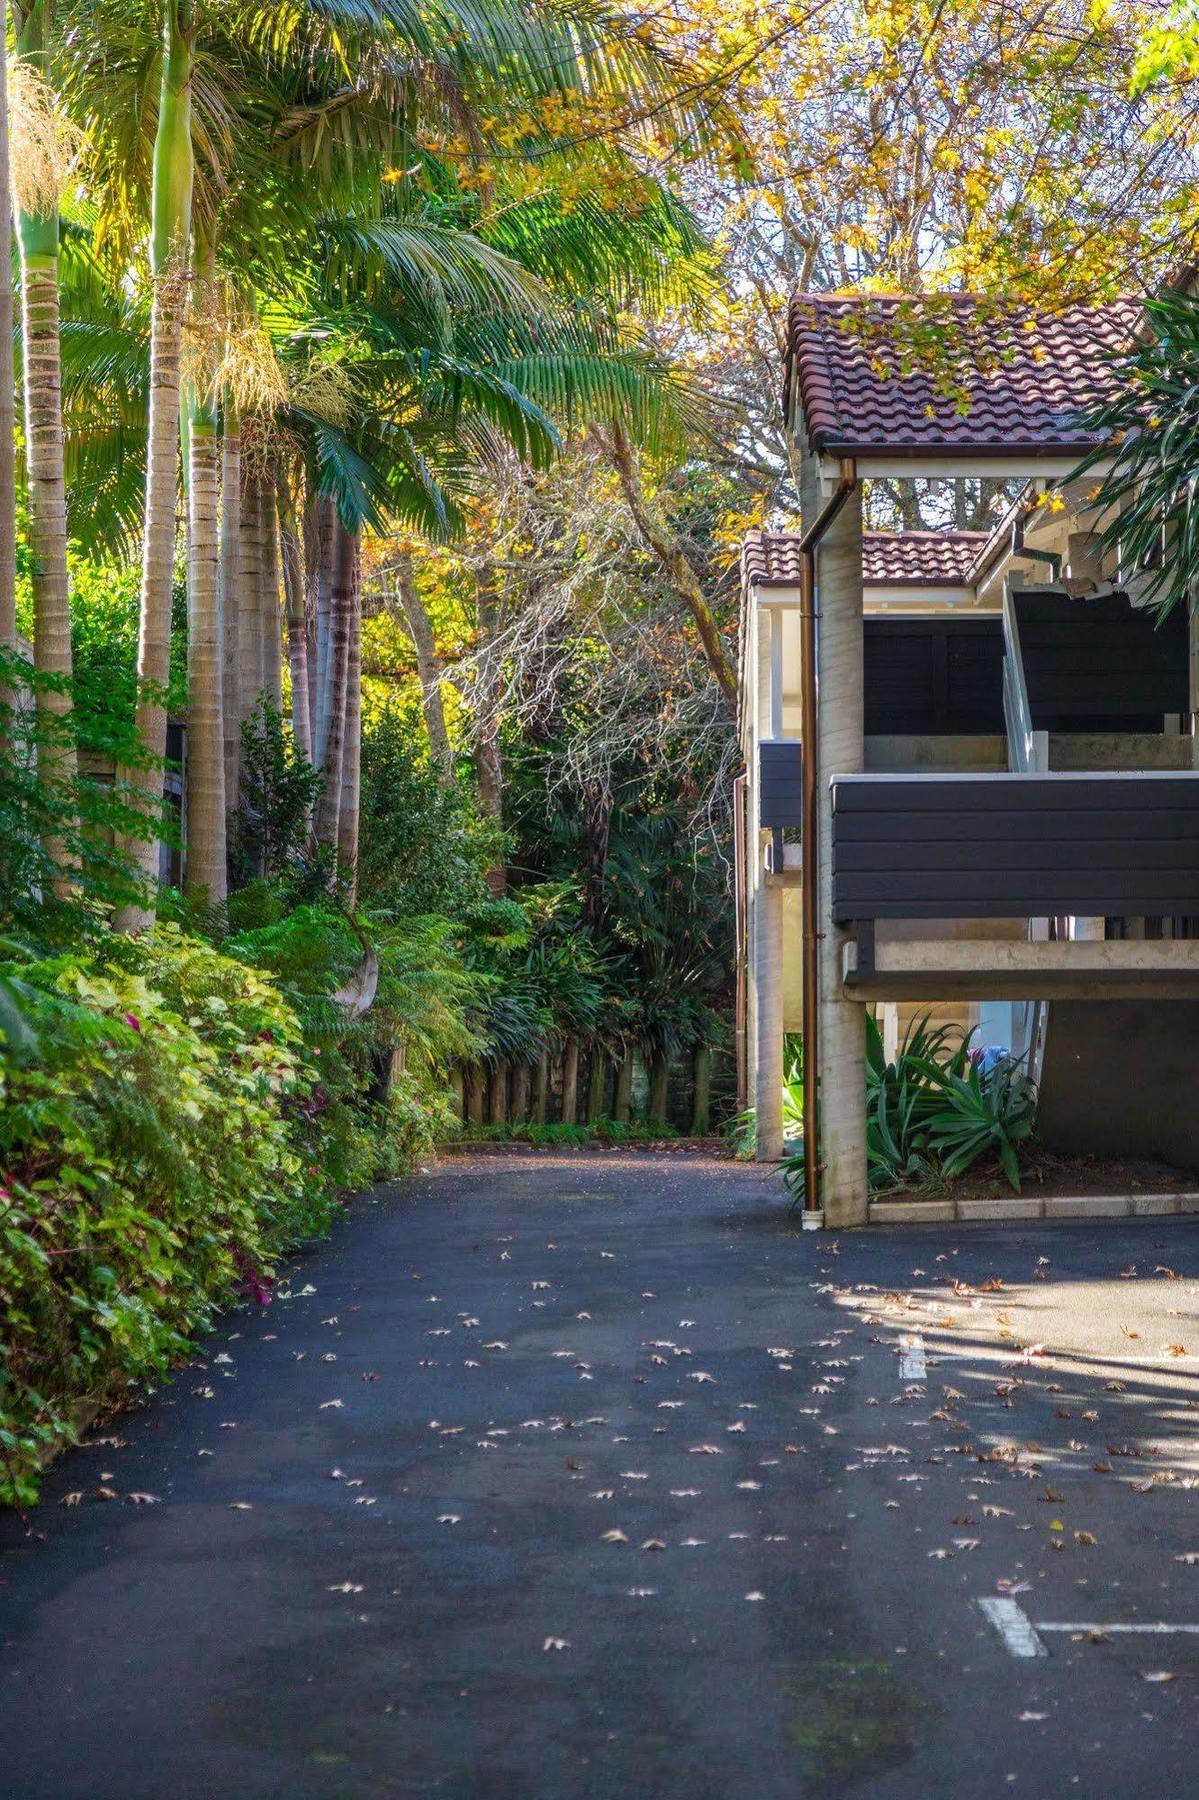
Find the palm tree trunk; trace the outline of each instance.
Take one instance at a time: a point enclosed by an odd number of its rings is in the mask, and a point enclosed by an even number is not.
[[[633,1065],[632,1053],[625,1052],[618,1067],[614,1101],[613,1118],[620,1123],[628,1123],[630,1118],[632,1093]]]
[[[316,523],[316,577],[315,600],[316,642],[316,676],[313,741],[316,767],[323,766],[332,711],[333,637],[332,575],[334,542],[336,530],[334,501],[323,494],[315,499]]]
[[[264,688],[264,661],[262,504],[260,484],[253,465],[243,454],[239,528],[239,616],[238,639],[239,663],[239,726],[254,713]]]
[[[479,1066],[474,1064],[469,1066],[464,1075],[465,1099],[465,1116],[467,1124],[478,1125],[483,1123],[484,1086]]]
[[[587,1123],[592,1124],[603,1117],[606,1094],[607,1058],[601,1046],[597,1043],[593,1047],[590,1068],[587,1101]]]
[[[488,571],[480,583],[477,606],[479,634],[479,648],[473,696],[475,719],[475,763],[478,794],[481,808],[499,827],[503,823],[503,786],[499,739],[500,686],[501,674],[498,647],[499,610],[492,571]],[[486,870],[486,880],[493,894],[500,896],[507,892],[507,872],[502,862],[497,861]]]
[[[170,671],[172,584],[176,543],[179,454],[181,343],[191,236],[191,211],[194,163],[191,130],[191,86],[194,62],[193,0],[164,0],[162,66],[151,200],[151,266],[154,282],[151,319],[150,384],[143,552],[139,621],[137,729],[152,758],[150,765],[129,771],[129,778],[154,808],[161,806],[167,723],[165,693]],[[153,841],[131,845],[134,859],[149,880],[157,874],[158,844]],[[153,917],[140,909],[125,908],[119,922],[123,929],[135,929]]]
[[[514,1124],[525,1124],[529,1117],[532,1068],[526,1061],[517,1063],[513,1072],[510,1117]]]
[[[432,624],[417,587],[410,550],[401,550],[397,563],[397,589],[400,605],[414,648],[431,759],[441,781],[448,781],[452,774],[452,758],[441,686],[441,662],[437,654]]]
[[[695,1045],[693,1064],[693,1079],[694,1087],[692,1116],[690,1130],[692,1136],[706,1136],[710,1128],[711,1056],[711,1046],[704,1040]]]
[[[666,1123],[667,1112],[669,1077],[669,1061],[665,1056],[654,1057],[651,1069],[651,1079],[648,1109],[649,1120],[657,1124]]]
[[[542,1051],[535,1066],[533,1088],[532,1118],[534,1123],[545,1124],[549,1102],[550,1076],[549,1055],[547,1051]]]
[[[221,447],[220,605],[223,629],[223,689],[225,796],[227,809],[232,810],[238,805],[240,777],[240,727],[242,716],[240,694],[240,641],[239,630],[242,595],[241,553],[241,501],[242,479],[240,421],[234,404],[225,402]]]
[[[15,508],[15,391],[13,350],[14,334],[14,299],[12,277],[12,226],[7,88],[7,6],[0,0],[0,646],[14,650],[17,643],[15,596],[16,570]]]
[[[492,1125],[501,1125],[507,1123],[509,1106],[510,1072],[508,1062],[502,1061],[495,1065],[491,1073],[489,1118]]]
[[[263,690],[271,706],[281,715],[283,704],[282,675],[282,616],[280,604],[280,566],[275,476],[273,469],[264,473],[260,485],[262,560]]]
[[[287,646],[291,685],[291,716],[294,741],[297,749],[310,765],[313,759],[311,709],[309,692],[308,641],[303,551],[300,540],[294,497],[288,470],[282,465],[278,471],[277,488],[281,555],[287,626]]]
[[[37,670],[70,679],[72,663],[61,398],[61,364],[58,283],[59,220],[57,207],[47,214],[17,210],[17,231],[21,262],[26,451],[32,586],[34,607],[34,659]],[[19,15],[18,52],[44,71],[46,62],[46,4],[39,0]],[[75,755],[67,742],[58,742],[49,754],[52,778],[66,783],[74,777]],[[50,714],[68,715],[72,704],[69,694],[51,692],[38,695],[38,707]],[[56,861],[60,860],[61,846],[46,846]]]
[[[222,905],[226,896],[225,720],[223,700],[223,651],[220,611],[219,443],[216,407],[212,398],[191,396],[189,404],[188,556],[187,560],[188,670],[187,841],[184,873],[186,893]]]
[[[338,516],[334,515],[330,607],[330,708],[321,768],[324,784],[316,815],[315,833],[318,842],[335,849],[340,815],[343,753],[353,600],[353,539]]]
[[[570,1124],[576,1123],[577,1115],[579,1059],[579,1045],[577,1039],[571,1038],[566,1043],[563,1055],[563,1070],[561,1115],[563,1123]]]
[[[356,535],[353,542],[353,560],[343,733],[340,796],[337,831],[338,873],[345,890],[347,904],[353,906],[356,896],[359,824],[361,754],[361,537]]]

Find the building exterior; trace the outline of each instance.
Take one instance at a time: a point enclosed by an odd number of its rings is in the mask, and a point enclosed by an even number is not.
[[[1067,1146],[1161,1154],[1199,1164],[1199,1112],[1177,1038],[1199,1028],[1199,787],[1194,645],[1181,610],[1162,625],[1142,606],[1144,577],[1098,544],[1094,482],[1068,479],[1092,444],[1078,418],[1120,379],[1111,359],[1136,331],[1140,309],[1128,300],[1047,317],[953,296],[925,313],[901,298],[798,297],[791,307],[786,392],[803,459],[802,531],[750,536],[743,549],[742,734],[745,768],[740,910],[746,1082],[758,1119],[758,1155],[782,1154],[781,1083],[784,1032],[801,1031],[820,1075],[821,1153],[808,1211],[839,1227],[867,1220],[862,1008],[872,1004],[892,1040],[914,1010],[977,1028],[979,1041],[1028,1058],[1042,1090],[1042,1128]],[[863,532],[862,483],[965,480],[1001,476],[1013,497],[1006,515],[990,533]],[[1156,1092],[1152,1107],[1081,1078],[1116,1041]],[[937,332],[936,377],[917,346]]]

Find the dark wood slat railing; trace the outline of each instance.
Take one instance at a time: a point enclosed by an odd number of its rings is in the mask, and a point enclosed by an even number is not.
[[[1122,917],[1199,916],[1199,773],[1167,772],[1129,775],[851,776],[833,778],[832,886],[834,918],[840,923],[878,919],[1030,917],[1082,914]]]

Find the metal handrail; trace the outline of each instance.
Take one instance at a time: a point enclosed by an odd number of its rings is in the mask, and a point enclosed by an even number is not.
[[[1005,579],[1002,608],[1005,649],[1003,668],[1003,702],[1008,741],[1009,759],[1013,772],[1028,773],[1033,770],[1035,761],[1033,727],[1014,603],[1009,579]]]

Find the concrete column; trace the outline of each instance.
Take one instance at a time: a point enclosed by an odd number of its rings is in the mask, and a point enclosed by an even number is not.
[[[758,753],[761,738],[775,734],[776,698],[782,691],[775,677],[779,633],[777,618],[755,603],[751,635],[752,660],[749,678],[754,699],[750,740],[747,837],[749,968],[747,1015],[750,1101],[755,1110],[756,1159],[775,1162],[782,1157],[783,1002],[782,997],[782,886],[767,885],[764,858],[767,838],[760,828],[760,800]]]
[[[864,701],[861,543],[862,521],[860,489],[854,490],[819,545],[817,564],[820,809],[819,901],[821,938],[819,954],[820,983],[819,1068],[823,1206],[826,1225],[835,1228],[867,1223],[864,1012],[861,1004],[843,997],[843,949],[850,935],[832,924],[831,837],[831,777],[864,770]]]
[[[756,1114],[756,1156],[759,1161],[778,1161],[783,1153],[782,1085],[783,1071],[782,908],[782,883],[763,880],[760,872],[753,916],[753,958],[756,1005],[754,1011],[755,1046],[753,1100]],[[763,852],[758,848],[759,865]]]

